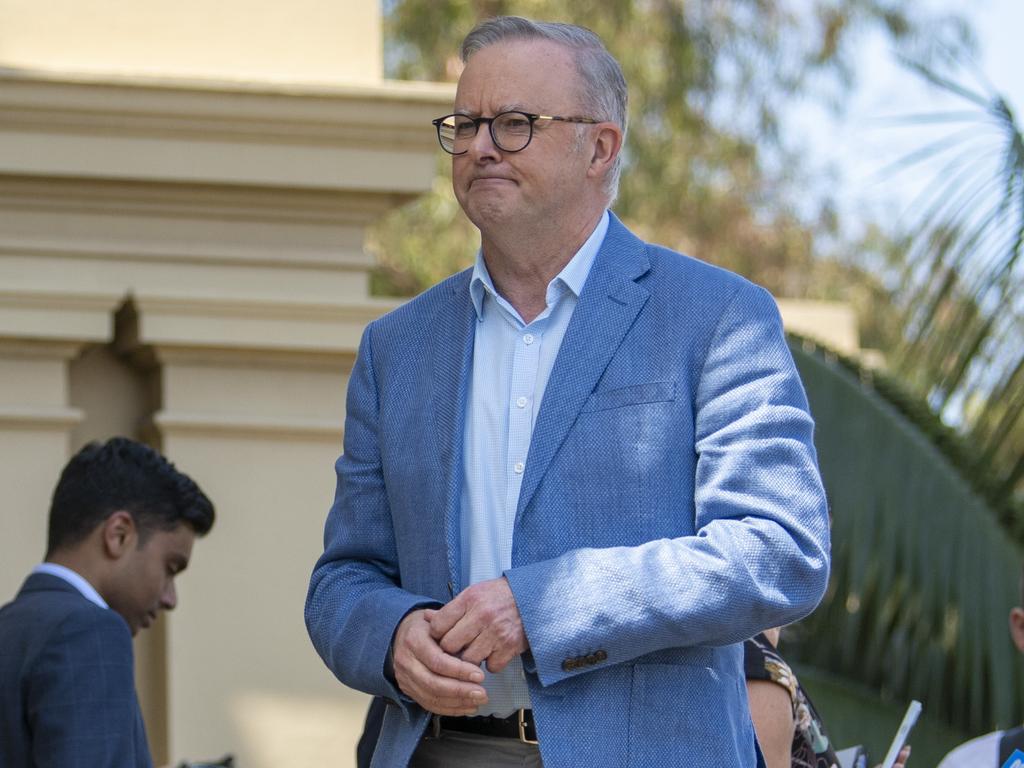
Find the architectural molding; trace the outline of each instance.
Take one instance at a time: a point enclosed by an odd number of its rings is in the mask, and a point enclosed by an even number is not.
[[[84,414],[77,408],[71,408],[36,406],[22,406],[0,405],[0,431],[7,430],[40,430],[66,432],[81,422]]]
[[[338,418],[311,418],[239,415],[210,412],[201,413],[176,411],[158,411],[152,422],[162,435],[179,435],[253,438],[283,440],[295,439],[321,441],[326,441],[339,446],[342,440],[342,426]]]
[[[274,85],[105,76],[101,78],[0,70],[0,174],[91,177],[206,184],[216,183],[322,189],[342,189],[418,195],[429,182],[435,171],[436,140],[429,121],[451,105],[455,89],[448,85],[383,82],[379,85],[327,86]]]
[[[368,302],[360,304],[319,304],[310,302],[254,301],[219,299],[200,300],[142,296],[136,296],[133,302],[137,312],[137,333],[132,341],[137,344],[160,348],[177,347],[238,350],[337,356],[355,353],[365,325],[397,305],[391,302]]]
[[[113,336],[113,313],[123,301],[123,295],[105,292],[91,293],[78,293],[12,290],[0,287],[0,337],[9,340],[21,340],[20,349],[29,349],[28,339],[35,340],[35,345],[45,341],[78,343],[57,348],[46,346],[38,349],[37,354],[49,356],[56,350],[62,357],[71,357],[83,342],[109,342]],[[6,343],[0,350],[4,355],[11,345]],[[4,283],[0,269],[0,286]]]

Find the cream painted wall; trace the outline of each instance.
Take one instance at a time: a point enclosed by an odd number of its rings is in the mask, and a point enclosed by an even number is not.
[[[308,434],[297,428],[292,435],[250,434],[239,424],[232,430],[215,431],[164,429],[166,448],[173,455],[186,455],[200,464],[196,476],[217,500],[220,517],[215,535],[196,545],[194,564],[180,582],[179,597],[185,609],[169,617],[172,754],[183,757],[211,757],[233,750],[241,765],[262,768],[282,766],[350,765],[368,699],[338,683],[317,657],[305,632],[302,609],[310,571],[322,544],[322,524],[333,493],[332,464],[339,450],[340,432]],[[289,391],[309,392],[296,371]],[[227,374],[226,382],[241,372]]]
[[[106,73],[265,82],[278,81],[373,83],[381,80],[381,18],[376,3],[345,0],[289,0],[285,2],[260,2],[256,0],[0,0],[0,61],[4,66],[47,71]]]
[[[9,491],[0,521],[0,599],[7,599],[42,555],[49,495],[71,450],[87,439],[125,433],[144,436],[202,484],[217,505],[218,521],[179,580],[179,606],[136,640],[136,678],[157,764],[234,754],[243,768],[352,764],[367,698],[338,684],[316,655],[305,633],[302,610],[309,573],[322,547],[322,527],[334,489],[333,465],[341,446],[346,377],[364,324],[395,305],[369,297],[364,230],[377,217],[430,188],[438,150],[429,121],[452,103],[451,86],[381,82],[379,6],[372,0],[295,0],[286,4],[256,0],[130,0],[0,0],[0,479]]]
[[[80,413],[68,405],[66,372],[67,360],[74,352],[75,346],[62,344],[26,344],[0,339],[0,485],[6,490],[0,520],[0,599],[6,601],[15,591],[31,567],[43,558],[46,540],[45,517],[54,483],[66,459],[70,432],[80,420]]]

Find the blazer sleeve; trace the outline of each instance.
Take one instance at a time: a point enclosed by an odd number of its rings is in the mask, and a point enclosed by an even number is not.
[[[802,386],[787,346],[775,302],[765,290],[744,282],[733,294],[715,323],[693,392],[694,445],[679,445],[679,451],[695,451],[694,534],[649,541],[638,546],[572,550],[556,558],[510,569],[506,574],[520,610],[537,673],[543,685],[666,649],[721,645],[738,642],[763,630],[795,621],[813,610],[825,591],[830,564],[827,507],[812,440],[813,426]],[[677,500],[686,510],[691,500]]]
[[[440,607],[437,601],[400,588],[397,547],[386,492],[378,441],[379,405],[373,363],[372,324],[365,330],[348,387],[343,453],[336,463],[337,482],[335,499],[325,525],[323,554],[314,567],[305,605],[305,623],[315,649],[337,678],[350,687],[403,704],[409,716],[411,700],[403,696],[386,671],[393,634],[404,616],[418,607]]]
[[[33,765],[43,768],[132,768],[152,766],[134,686],[133,651],[130,631],[121,617],[113,611],[91,608],[86,611],[76,611],[57,626],[36,658],[30,677],[26,712],[32,734]]]

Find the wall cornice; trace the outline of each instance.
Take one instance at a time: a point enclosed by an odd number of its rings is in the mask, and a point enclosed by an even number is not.
[[[274,302],[176,299],[161,297],[135,296],[133,302],[137,315],[137,328],[133,334],[120,333],[126,343],[154,347],[158,350],[178,348],[207,349],[217,354],[217,350],[309,355],[351,355],[356,351],[364,328],[370,322],[396,306],[395,302],[367,300],[361,303],[337,304],[316,304],[308,302]]]
[[[342,439],[342,427],[337,418],[310,418],[239,415],[208,412],[194,413],[175,411],[162,411],[154,416],[153,423],[162,435],[220,436],[242,438],[260,438],[278,441],[293,439],[325,441],[334,445],[340,444]]]
[[[0,68],[0,125],[25,126],[47,130],[97,131],[139,135],[221,137],[229,141],[242,139],[368,144],[392,143],[434,148],[436,140],[428,122],[452,103],[455,91],[454,84],[381,80],[380,85],[304,85],[291,83],[253,82],[81,75],[61,72],[26,72]]]
[[[385,82],[375,86],[308,86],[126,78],[90,78],[64,73],[29,73],[0,70],[0,174],[62,176],[317,189],[341,189],[413,195],[421,192],[433,176],[438,147],[429,121],[452,103],[453,87],[441,84]]]
[[[79,409],[73,408],[47,407],[16,407],[1,405],[0,410],[0,430],[38,430],[64,432],[82,422],[83,414]]]

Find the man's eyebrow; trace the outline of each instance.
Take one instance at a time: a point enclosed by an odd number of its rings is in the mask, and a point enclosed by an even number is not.
[[[510,111],[517,111],[527,113],[531,111],[521,104],[517,103],[500,105],[494,114],[497,114]],[[476,117],[482,114],[473,110],[454,108],[454,114],[463,115],[469,117]]]

